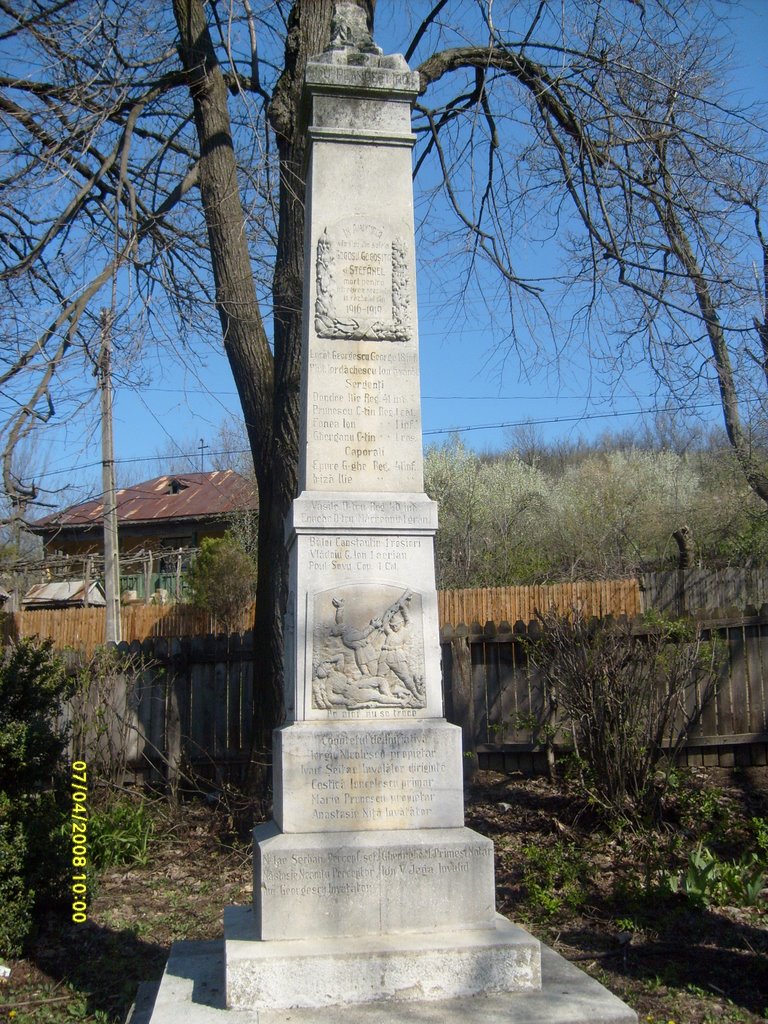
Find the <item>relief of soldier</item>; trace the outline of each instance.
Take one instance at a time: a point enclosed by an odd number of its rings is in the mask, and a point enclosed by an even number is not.
[[[321,650],[313,662],[312,700],[314,708],[357,710],[380,707],[423,708],[426,703],[422,661],[413,637],[409,608],[413,595],[407,589],[381,616],[372,618],[363,627],[355,626],[345,620],[345,598],[335,595],[330,599],[334,610],[333,623],[321,631],[326,635],[318,646]]]

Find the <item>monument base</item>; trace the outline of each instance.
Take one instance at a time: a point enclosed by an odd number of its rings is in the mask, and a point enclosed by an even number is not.
[[[539,942],[499,914],[495,928],[423,934],[266,942],[256,940],[253,908],[235,907],[225,909],[226,1000],[231,1009],[265,1009],[328,1006],[390,1000],[424,1002],[496,992],[518,992],[541,987]]]
[[[504,993],[426,1002],[383,1001],[342,1006],[254,1011],[225,1009],[224,942],[218,940],[206,942],[174,942],[161,982],[143,983],[125,1024],[284,1024],[288,1020],[293,1024],[637,1024],[636,1013],[596,981],[547,947],[541,944],[541,988],[512,994]]]
[[[268,941],[399,935],[407,933],[448,932],[496,928],[492,841],[464,828],[339,833],[281,834],[272,821],[254,830],[254,891],[253,938]]]

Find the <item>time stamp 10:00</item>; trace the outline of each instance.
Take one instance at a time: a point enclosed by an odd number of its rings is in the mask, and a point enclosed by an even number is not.
[[[85,761],[74,761],[72,765],[71,783],[72,787],[71,829],[72,847],[72,864],[73,872],[71,880],[72,902],[72,920],[76,923],[84,923],[87,919],[87,878],[86,874],[87,860],[87,825],[88,821],[87,804],[87,767]]]

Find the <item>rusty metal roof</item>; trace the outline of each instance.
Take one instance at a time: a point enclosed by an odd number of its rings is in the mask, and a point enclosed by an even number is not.
[[[237,511],[254,510],[258,507],[255,487],[253,483],[232,470],[164,475],[117,491],[116,498],[119,525],[176,520],[196,520],[218,518]],[[53,530],[100,525],[103,515],[103,499],[98,498],[67,508],[37,521],[29,527],[34,532],[46,533]]]
[[[22,601],[23,607],[54,607],[83,606],[85,602],[86,584],[85,580],[76,580],[53,582],[35,585],[27,592]],[[91,582],[88,587],[88,603],[93,606],[104,606],[106,602],[103,590],[97,582]]]

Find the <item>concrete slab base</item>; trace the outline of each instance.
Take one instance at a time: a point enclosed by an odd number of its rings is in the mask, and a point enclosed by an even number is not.
[[[498,992],[515,992],[540,988],[540,942],[499,914],[493,928],[334,938],[260,942],[254,940],[255,916],[252,907],[228,907],[224,916],[226,963],[226,1003],[231,1009],[266,1009],[347,1005],[386,1000],[421,1002]]]
[[[637,1024],[637,1014],[598,983],[546,946],[541,946],[542,986],[540,990],[428,1002],[385,1001],[347,1006],[296,1009],[240,1010],[225,1009],[224,943],[220,940],[211,942],[180,942],[174,944],[161,982],[142,985],[125,1024]]]

